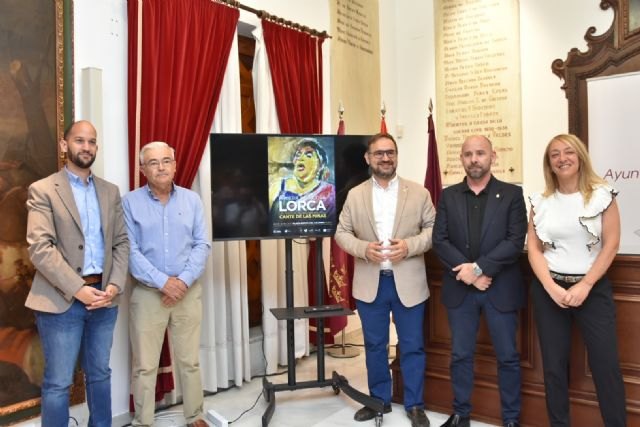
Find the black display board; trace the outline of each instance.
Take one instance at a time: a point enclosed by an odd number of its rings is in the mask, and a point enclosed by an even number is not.
[[[278,135],[256,134],[211,134],[212,210],[213,240],[240,240],[332,236],[335,232],[337,221],[348,190],[369,177],[369,170],[364,158],[369,136],[341,135]]]

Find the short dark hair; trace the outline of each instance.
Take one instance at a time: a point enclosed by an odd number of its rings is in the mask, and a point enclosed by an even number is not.
[[[390,139],[394,144],[394,146],[397,153],[398,149],[397,144],[394,138],[391,134],[384,132],[382,133],[378,133],[370,137],[368,141],[367,146],[368,149],[375,143],[379,140],[385,138]]]

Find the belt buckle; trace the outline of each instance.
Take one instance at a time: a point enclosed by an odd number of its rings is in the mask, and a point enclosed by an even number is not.
[[[554,279],[562,281],[566,283],[573,284],[577,283],[585,276],[583,275],[565,275],[553,272],[549,272]]]

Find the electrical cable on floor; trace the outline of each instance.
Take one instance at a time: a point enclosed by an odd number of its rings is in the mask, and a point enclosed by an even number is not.
[[[251,379],[278,376],[288,373],[288,369],[269,374],[265,373],[268,371],[268,362],[266,358],[264,334],[261,341],[262,355],[264,363],[264,370],[265,374],[252,376]],[[182,402],[177,402],[157,409],[154,419],[159,419],[168,418],[169,416],[180,415],[181,411],[175,411],[161,412],[182,404]],[[230,424],[239,420],[243,416],[255,408],[263,393],[261,390],[260,392],[252,405],[233,420],[228,422]],[[205,397],[211,396],[219,393],[223,393],[229,390],[236,388],[236,386],[232,386],[227,388],[218,388],[216,392],[204,392]],[[364,347],[364,344],[354,343],[345,343],[344,347]],[[326,348],[338,348],[342,346],[341,344],[335,344]],[[309,353],[312,354],[317,353],[317,349],[315,349]],[[130,427],[132,424],[127,424],[122,427]],[[299,363],[296,359],[294,363]]]
[[[262,355],[264,363],[264,370],[265,374],[256,376],[251,378],[251,379],[255,378],[277,376],[288,373],[288,369],[270,374],[267,374],[268,370],[268,362],[266,358],[266,354],[264,346],[265,342],[264,337],[264,333],[261,341]],[[240,415],[233,420],[228,423],[231,424],[239,420],[243,416],[247,413],[254,409],[263,394],[263,391],[260,392],[252,405],[247,409],[240,413]],[[264,306],[262,306],[262,310],[264,311]]]
[[[258,402],[262,396],[262,392],[260,392],[260,393],[257,397],[252,406],[245,410],[237,417],[233,420],[232,420],[227,423],[231,424],[237,421],[243,416],[247,413],[254,409]]]
[[[345,342],[344,347],[362,347],[366,346],[364,344],[356,343],[346,343]],[[324,349],[336,348],[340,348],[344,346],[341,344],[333,344],[329,346],[324,347],[326,348]]]

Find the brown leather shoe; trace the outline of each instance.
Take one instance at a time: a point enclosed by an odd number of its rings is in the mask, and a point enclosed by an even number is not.
[[[199,419],[195,421],[187,424],[187,427],[209,427],[209,425],[206,421],[202,419]]]
[[[365,406],[358,410],[354,415],[354,421],[367,421],[375,418],[377,414],[375,410]],[[391,413],[392,409],[390,404],[385,404],[384,406],[383,413]]]
[[[429,427],[430,423],[423,408],[416,406],[411,408],[406,412],[408,417],[411,421],[412,427]]]

